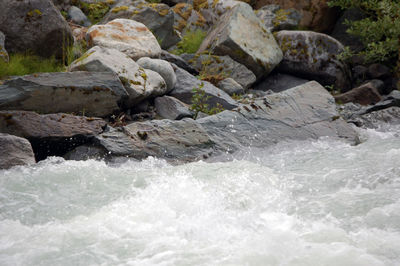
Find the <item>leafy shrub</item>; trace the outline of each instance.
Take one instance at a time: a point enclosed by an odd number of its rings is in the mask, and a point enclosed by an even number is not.
[[[194,93],[191,100],[192,101],[192,105],[190,106],[190,110],[191,110],[195,113],[194,118],[195,120],[197,117],[199,112],[202,112],[211,115],[221,112],[224,110],[221,104],[217,103],[217,106],[210,109],[209,104],[205,103],[209,100],[210,96],[206,96],[205,91],[201,88],[205,87],[203,81],[198,87],[193,89],[193,93]]]
[[[349,26],[348,33],[359,37],[365,46],[366,49],[357,54],[363,56],[368,63],[373,62],[388,62],[393,65],[398,55],[400,30],[400,0],[331,0],[328,4],[330,7],[336,6],[344,9],[357,8],[363,11],[367,16],[366,18],[358,21],[344,21]],[[352,54],[347,50],[347,54],[345,57],[349,58]]]
[[[191,53],[196,53],[200,46],[206,36],[206,32],[203,31],[199,29],[198,29],[194,31],[191,31],[188,30],[181,40],[177,45],[178,48],[172,52],[176,54]]]

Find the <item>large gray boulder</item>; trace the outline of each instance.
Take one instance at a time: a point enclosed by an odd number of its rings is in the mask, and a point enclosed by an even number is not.
[[[334,85],[335,90],[339,90],[343,92],[348,91],[351,87],[350,73],[347,65],[337,57],[344,49],[343,45],[333,38],[325,34],[309,31],[280,31],[275,35],[284,54],[284,57],[277,70],[284,72],[308,79],[315,80],[324,85]]]
[[[222,56],[203,54],[181,54],[182,58],[184,59],[199,72],[204,75],[218,75],[224,78],[232,78],[244,88],[247,89],[256,81],[256,77],[252,71],[242,64],[238,63],[228,56]]]
[[[6,62],[8,62],[9,61],[9,57],[7,52],[5,48],[5,36],[0,30],[0,60],[2,60]]]
[[[133,123],[120,129],[113,129],[96,137],[96,142],[114,156],[126,156],[140,159],[149,156],[154,156],[176,161],[192,161],[227,152],[233,152],[238,150],[242,147],[256,147],[260,148],[270,146],[282,141],[314,139],[325,136],[344,139],[354,144],[358,142],[358,133],[338,115],[333,97],[317,82],[313,81],[279,93],[256,99],[248,104],[242,105],[230,111],[226,110],[218,114],[196,120],[186,119],[178,121],[166,120],[157,120]]]
[[[106,48],[95,46],[89,50],[80,58],[74,61],[69,67],[69,71],[109,72],[114,73],[120,78],[129,96],[123,104],[127,107],[131,107],[136,104],[145,99],[151,97],[163,95],[169,90],[162,76],[151,70],[142,68],[133,60],[125,54],[115,49]],[[168,62],[164,62],[170,66],[172,72],[174,71]]]
[[[71,6],[68,10],[68,17],[73,23],[87,27],[91,26],[91,22],[90,21],[80,8],[79,8],[75,6]]]
[[[177,80],[176,77],[174,70],[170,63],[164,60],[158,59],[154,59],[147,57],[142,57],[137,61],[138,65],[145,69],[149,69],[159,73],[164,80],[166,84],[167,88],[167,92],[171,91],[175,86]]]
[[[210,108],[217,107],[217,104],[219,104],[225,109],[232,109],[237,107],[237,102],[231,98],[228,94],[206,81],[199,80],[195,77],[186,71],[177,67],[176,66],[175,73],[177,77],[177,82],[174,89],[168,94],[178,99],[187,104],[192,104],[192,98],[195,93],[193,90],[199,88],[205,91],[205,97],[208,98],[206,102]]]
[[[11,135],[5,134],[0,133],[0,146],[2,151],[0,154],[0,169],[7,169],[19,165],[24,165],[36,163],[31,145],[28,140],[23,138]]]
[[[113,113],[119,110],[121,103],[129,96],[119,79],[115,74],[107,72],[62,72],[60,73],[46,73],[21,76],[5,81],[3,85],[0,85],[0,110],[15,110],[36,111],[42,113],[55,113],[59,112],[76,113],[84,113],[88,115],[104,117]]]
[[[168,5],[160,3],[149,3],[143,0],[134,1],[128,0],[123,0],[113,7],[105,16],[102,23],[106,23],[115,19],[120,18],[135,20],[135,21],[143,23],[156,37],[163,49],[166,49],[176,44],[180,39],[173,27],[174,23],[174,16],[173,12]]]
[[[210,32],[201,45],[198,52],[208,51],[217,55],[228,55],[233,59],[249,68],[258,78],[265,76],[277,66],[282,59],[282,52],[277,43],[274,37],[269,31],[265,29],[260,20],[254,13],[253,9],[247,3],[239,3],[223,15],[214,29]]]
[[[6,41],[5,45],[8,52],[18,52],[23,53],[30,51],[41,56],[50,57],[54,55],[60,58],[66,55],[66,50],[69,45],[73,43],[72,33],[70,27],[61,14],[50,0],[9,0],[5,1],[0,1],[0,29],[6,36]]]
[[[130,57],[135,60],[145,56],[152,57],[159,57],[161,52],[161,48],[156,38],[150,30],[142,23],[129,19],[115,19],[104,25],[93,25],[87,32],[87,38],[90,47],[97,46],[116,49],[126,54]]]
[[[31,143],[37,159],[40,160],[44,159],[48,156],[61,156],[75,147],[89,142],[96,135],[101,134],[106,125],[105,121],[99,118],[82,116],[76,116],[69,114],[62,113],[41,115],[34,112],[22,111],[0,111],[0,132],[14,135],[28,139]]]
[[[189,118],[193,118],[193,112],[190,111],[187,105],[175,98],[170,96],[164,96],[162,97],[158,97],[154,100],[154,104],[156,109],[157,114],[163,118],[169,119],[172,120],[180,120],[180,119],[188,117]]]

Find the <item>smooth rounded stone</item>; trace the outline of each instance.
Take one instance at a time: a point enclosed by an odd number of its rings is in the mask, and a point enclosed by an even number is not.
[[[252,71],[242,64],[238,63],[228,56],[223,56],[200,54],[182,54],[181,57],[195,68],[199,72],[206,75],[216,75],[222,77],[232,78],[238,83],[245,89],[250,88],[256,81],[256,77]]]
[[[298,86],[308,82],[310,81],[308,80],[296,77],[291,75],[280,73],[275,73],[270,75],[263,80],[254,87],[255,90],[259,90],[266,91],[270,90],[274,92],[279,92]]]
[[[348,91],[351,87],[350,72],[347,65],[336,57],[345,49],[340,42],[325,34],[309,31],[280,31],[275,35],[284,55],[282,60],[277,69],[278,71],[317,81],[323,85],[334,85],[334,88],[343,92]]]
[[[6,38],[5,46],[8,53],[26,53],[28,50],[35,54],[45,57],[55,56],[60,58],[66,54],[65,48],[73,43],[72,33],[70,27],[61,14],[50,0],[9,0],[5,1],[0,1],[0,30],[5,34]]]
[[[265,29],[260,20],[249,5],[245,3],[240,3],[235,6],[224,14],[214,28],[207,36],[199,48],[198,53],[206,51],[216,55],[228,55],[234,60],[244,65],[249,69],[259,78],[265,76],[269,73],[279,64],[282,59],[282,52],[274,37],[269,31]]]
[[[74,23],[87,27],[91,26],[91,23],[87,17],[82,11],[81,9],[75,6],[71,6],[68,10],[68,16],[70,20]]]
[[[218,87],[229,95],[231,96],[234,95],[240,95],[244,93],[245,93],[245,91],[243,87],[233,79],[231,78],[226,78],[218,83]]]
[[[293,0],[254,0],[254,5],[255,9],[259,9],[266,5],[274,4],[278,5],[283,9],[288,9],[292,8],[299,11],[302,16],[302,18],[300,22],[300,26],[314,31],[321,32],[330,32],[333,28],[337,20],[339,13],[338,9],[333,8],[329,8],[327,4],[330,0],[309,0],[305,1]]]
[[[49,156],[62,156],[75,147],[88,142],[96,135],[101,134],[107,123],[103,119],[93,117],[79,116],[63,113],[41,115],[35,112],[21,111],[0,111],[0,132],[6,133],[26,138],[31,142],[37,160],[42,160]]]
[[[105,16],[102,21],[103,24],[118,18],[130,19],[145,24],[156,37],[163,49],[167,49],[180,41],[180,37],[175,32],[174,27],[174,16],[173,12],[168,5],[161,3],[149,3],[143,0],[132,1],[130,0],[123,0],[114,6]]]
[[[95,46],[89,50],[80,58],[74,61],[69,67],[69,71],[76,71],[105,72],[111,72],[116,74],[122,82],[129,96],[128,98],[124,100],[124,106],[129,108],[147,98],[162,95],[168,91],[167,86],[163,78],[157,73],[151,70],[145,69],[141,67],[133,60],[125,54],[115,49],[106,48]]]
[[[298,27],[302,16],[299,11],[292,8],[290,9],[281,9],[279,5],[267,5],[255,11],[255,13],[262,22],[265,28],[272,32],[282,30],[292,30]]]
[[[87,38],[90,47],[97,46],[116,49],[126,54],[133,59],[136,60],[142,57],[159,57],[161,52],[161,48],[156,38],[150,30],[142,23],[128,19],[115,19],[104,25],[93,25],[87,32]]]
[[[199,72],[195,69],[185,61],[182,57],[169,53],[168,51],[162,50],[161,54],[160,59],[167,61],[174,64],[190,73],[190,74],[197,75],[198,73]]]
[[[346,103],[351,102],[358,103],[362,105],[368,105],[377,103],[383,99],[378,90],[385,84],[379,80],[372,80],[362,85],[347,92],[334,96],[337,103]]]
[[[194,89],[200,88],[205,91],[205,97],[207,97],[206,103],[211,108],[217,107],[217,104],[221,105],[225,109],[232,109],[238,106],[236,101],[232,99],[229,95],[220,89],[208,82],[199,80],[195,77],[186,71],[178,67],[174,66],[176,77],[177,75],[177,82],[174,89],[168,94],[178,99],[187,104],[192,104],[192,98],[194,94]]]
[[[167,92],[171,91],[175,86],[176,82],[176,76],[174,70],[169,62],[159,59],[154,59],[147,57],[141,57],[137,62],[137,64],[146,69],[149,69],[159,73],[164,80],[167,86]]]
[[[32,147],[28,140],[23,138],[11,135],[0,133],[0,145],[1,149],[0,158],[0,169],[7,169],[19,165],[25,165],[34,164],[35,160],[33,152]]]
[[[6,61],[4,62],[8,62],[9,60],[9,56],[6,50],[5,49],[5,36],[0,30],[0,59]]]
[[[155,100],[155,106],[157,114],[163,118],[169,119],[172,120],[178,120],[182,119],[186,117],[193,118],[193,113],[188,109],[187,105],[175,98],[170,96],[164,96],[162,97],[157,97]]]
[[[62,72],[58,73],[44,73],[15,77],[4,82],[0,87],[0,110],[17,110],[34,111],[42,113],[56,113],[60,112],[71,113],[76,113],[83,112],[87,115],[104,117],[119,111],[122,101],[128,98],[128,94],[123,86],[121,82],[115,74],[107,72]]]

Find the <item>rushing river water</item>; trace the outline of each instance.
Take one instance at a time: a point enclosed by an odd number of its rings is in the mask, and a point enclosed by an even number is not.
[[[279,144],[271,148],[262,150],[244,150],[227,162],[198,162],[174,166],[153,158],[140,162],[129,161],[119,165],[111,165],[97,161],[65,161],[60,158],[51,158],[30,167],[19,167],[0,171],[0,265],[272,265],[339,266],[400,265],[400,128],[393,128],[384,133],[371,130],[360,131],[365,141],[356,147],[343,142],[327,139]]]

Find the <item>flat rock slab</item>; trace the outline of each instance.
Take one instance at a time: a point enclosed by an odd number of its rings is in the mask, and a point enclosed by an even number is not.
[[[383,86],[383,82],[379,80],[373,80],[360,86],[349,91],[335,96],[335,100],[339,103],[345,103],[352,102],[357,103],[363,105],[368,105],[375,104],[379,102],[383,99],[379,92],[379,88]]]
[[[115,19],[104,25],[93,25],[87,32],[87,38],[90,46],[97,46],[116,49],[126,54],[133,59],[136,60],[142,57],[158,57],[161,53],[161,48],[157,41],[156,37],[152,33],[144,24],[130,19]]]
[[[5,134],[0,133],[0,145],[1,149],[0,158],[0,169],[7,169],[19,165],[24,165],[36,163],[31,145],[28,140],[23,138],[11,135]]]
[[[106,72],[61,72],[59,73],[46,73],[29,75],[17,77],[7,81],[0,85],[0,110],[15,110],[36,111],[42,113],[56,113],[60,112],[73,113],[84,113],[91,116],[107,116],[119,110],[119,104],[129,96],[119,79],[115,74]]]
[[[179,120],[186,117],[193,118],[193,112],[191,112],[187,106],[187,105],[175,98],[170,96],[162,96],[164,97],[159,97],[155,98],[154,103],[156,110],[157,114],[163,118],[174,120]]]
[[[223,15],[214,29],[210,32],[201,45],[198,52],[208,51],[217,55],[228,55],[233,59],[249,68],[258,78],[265,76],[277,66],[282,59],[282,52],[277,43],[274,37],[269,31],[265,29],[260,20],[255,14],[252,8],[247,3],[239,3]]]

